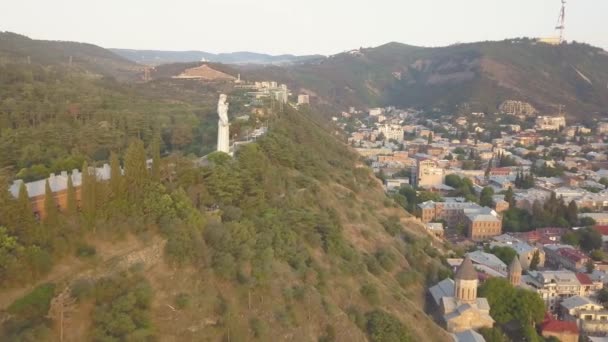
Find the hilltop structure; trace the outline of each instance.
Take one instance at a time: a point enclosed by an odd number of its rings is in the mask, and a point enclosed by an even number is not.
[[[208,81],[234,81],[237,79],[235,77],[212,68],[206,64],[203,64],[197,67],[187,69],[177,76],[173,76],[173,78],[180,79],[196,79]]]

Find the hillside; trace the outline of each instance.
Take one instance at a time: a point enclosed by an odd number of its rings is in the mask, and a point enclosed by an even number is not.
[[[230,64],[275,64],[277,65],[294,63],[320,57],[319,55],[305,56],[298,56],[289,54],[279,55],[273,55],[242,51],[244,52],[221,53],[217,54],[200,51],[174,51],[152,50],[114,49],[109,50],[131,61],[141,64],[154,66],[163,64],[197,62],[204,61],[210,62]]]
[[[422,48],[395,43],[338,55],[288,67],[244,68],[244,76],[257,78],[272,77],[318,95],[320,99],[343,107],[348,105],[365,106],[393,105],[452,110],[466,102],[475,111],[494,111],[503,100],[512,99],[528,101],[547,114],[555,113],[559,104],[565,105],[567,114],[582,118],[591,115],[608,115],[608,52],[587,45],[574,43],[552,46],[523,39],[455,45],[438,48]]]
[[[47,309],[57,313],[58,298],[77,314],[65,323],[65,334],[72,340],[100,339],[109,337],[145,340],[184,341],[228,339],[232,341],[262,340],[337,341],[394,341],[449,341],[448,336],[423,312],[426,285],[449,274],[424,229],[384,195],[381,185],[353,151],[320,128],[307,113],[289,109],[275,117],[266,137],[243,147],[233,160],[222,153],[209,156],[210,165],[202,168],[177,155],[152,168],[152,174],[146,173],[144,144],[135,140],[124,154],[125,174],[106,183],[87,183],[82,185],[97,195],[83,198],[81,214],[72,211],[50,214],[40,224],[27,217],[28,209],[5,193],[0,196],[0,220],[2,240],[12,243],[2,251],[2,286],[14,290],[0,292],[0,308],[6,310],[1,335],[4,339],[33,338],[39,341],[51,340],[62,330],[56,313],[45,319]],[[42,263],[30,253],[46,253],[53,264]],[[39,226],[49,233],[41,235],[23,233],[39,231]],[[28,222],[17,230],[14,222]],[[178,165],[177,173],[166,172]],[[24,273],[18,269],[37,270]]]
[[[71,56],[72,63],[70,67],[76,70],[106,76],[111,76],[123,80],[134,80],[142,68],[137,64],[117,55],[110,51],[92,44],[62,41],[35,40],[15,33],[0,31],[0,63],[30,63],[42,65],[55,65],[68,66]]]

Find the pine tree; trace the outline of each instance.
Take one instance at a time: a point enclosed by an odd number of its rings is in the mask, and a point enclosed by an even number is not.
[[[58,224],[58,217],[59,215],[56,202],[51,187],[47,178],[45,185],[45,189],[44,208],[46,216],[45,215],[44,221],[45,225],[49,227],[56,227]]]
[[[73,217],[76,214],[77,210],[77,202],[75,189],[73,185],[72,175],[68,175],[67,188],[67,198],[66,213],[69,217]]]
[[[433,140],[433,134],[431,131],[428,135],[428,139],[427,143],[428,145],[432,144]]]

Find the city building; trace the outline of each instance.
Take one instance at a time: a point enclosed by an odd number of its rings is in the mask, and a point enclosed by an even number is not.
[[[541,325],[541,335],[546,338],[554,337],[558,339],[558,341],[565,342],[579,342],[579,331],[578,327],[576,323],[571,321],[562,321],[554,319],[551,315],[547,314],[544,321]]]
[[[491,248],[498,246],[501,247],[507,247],[513,249],[517,253],[519,261],[523,269],[524,270],[528,270],[533,259],[535,254],[538,254],[539,258],[539,262],[537,266],[542,268],[545,264],[545,253],[542,248],[537,247],[524,242],[512,236],[507,234],[503,234],[492,238],[493,241],[490,243]]]
[[[526,102],[520,101],[511,100],[507,100],[502,103],[499,107],[500,112],[507,114],[518,116],[531,116],[536,114],[537,110],[530,104]]]
[[[430,186],[439,185],[443,184],[445,175],[444,174],[444,169],[437,166],[437,162],[431,159],[421,158],[417,160],[416,168],[413,173],[413,185],[419,187],[427,185]]]
[[[576,322],[579,328],[586,333],[604,333],[608,332],[608,310],[602,305],[594,301],[587,297],[579,296],[573,296],[562,301],[560,305],[561,312],[561,316],[565,321]]]
[[[305,94],[299,94],[298,96],[298,100],[297,104],[300,105],[305,105],[310,103],[309,95]]]
[[[539,116],[535,121],[535,126],[537,130],[545,131],[549,131],[551,130],[556,131],[566,127],[566,121],[564,116]]]
[[[552,270],[548,271],[530,271],[528,275],[522,277],[524,282],[532,287],[542,298],[548,310],[553,311],[557,311],[561,302],[567,298],[575,296],[587,296],[591,293],[596,291],[601,285],[594,286],[589,277],[578,276],[574,272],[566,270]],[[584,284],[580,284],[582,279]]]
[[[589,258],[586,254],[569,245],[556,244],[544,245],[544,249],[546,256],[546,262],[556,268],[565,268],[572,271],[584,270],[586,264]]]
[[[465,217],[465,224],[467,228],[467,236],[473,240],[478,241],[484,240],[494,236],[502,235],[502,220],[495,211],[490,208],[485,207],[480,209],[464,209]]]
[[[385,124],[386,125],[382,125],[378,128],[379,132],[383,134],[385,138],[385,140],[395,140],[399,142],[403,140],[404,136],[404,132],[401,126],[397,125],[393,125]]]

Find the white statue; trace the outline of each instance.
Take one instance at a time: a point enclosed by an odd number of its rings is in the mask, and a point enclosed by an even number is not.
[[[218,123],[218,137],[217,150],[222,152],[229,153],[229,129],[228,112],[229,104],[225,101],[227,101],[227,95],[221,94],[219,98],[217,110],[219,118]]]

